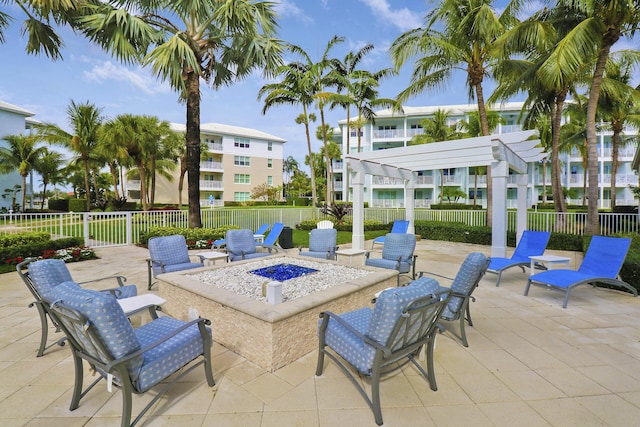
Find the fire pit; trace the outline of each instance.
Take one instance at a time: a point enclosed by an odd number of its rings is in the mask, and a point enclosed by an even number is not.
[[[163,307],[163,312],[187,320],[189,312],[195,310],[201,316],[211,320],[214,340],[267,370],[272,371],[288,364],[313,350],[317,347],[316,329],[319,312],[326,310],[341,313],[368,305],[376,292],[396,284],[396,271],[365,267],[354,267],[342,265],[334,261],[316,260],[312,261],[286,255],[276,255],[256,260],[250,260],[186,271],[165,274],[158,276],[160,295],[167,301]],[[271,275],[284,270],[273,266],[288,264],[302,267],[299,272],[309,269],[319,270],[282,281],[284,302],[276,305],[268,305],[262,294],[262,284],[273,279],[252,273],[260,270],[269,269]]]

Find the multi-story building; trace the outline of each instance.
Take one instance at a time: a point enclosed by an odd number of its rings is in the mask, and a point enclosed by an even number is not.
[[[206,145],[208,159],[200,161],[200,204],[204,207],[223,206],[225,201],[245,202],[251,200],[250,196],[252,188],[264,184],[275,187],[283,185],[283,145],[287,140],[253,129],[214,123],[205,123],[200,126],[202,144]],[[178,170],[173,181],[157,177],[155,202],[173,204],[178,203]],[[139,181],[129,181],[127,185],[127,198],[131,200],[139,200]],[[186,132],[186,127],[182,124],[171,124],[171,128],[177,132]],[[183,204],[188,201],[186,177],[182,195]]]
[[[433,118],[437,110],[448,111],[451,126],[463,120],[468,122],[471,113],[477,111],[477,104],[424,107],[405,107],[401,113],[385,110],[376,112],[375,122],[367,122],[360,132],[360,152],[407,146],[415,135],[424,133],[421,123],[424,119]],[[487,186],[486,171],[480,170],[477,176],[474,168],[452,169],[438,171],[428,170],[420,171],[415,186],[415,207],[428,207],[433,203],[439,203],[443,187],[457,187],[467,196],[459,202],[480,204],[486,207]],[[365,201],[372,207],[404,207],[404,185],[402,180],[386,177],[368,176],[365,185]],[[636,149],[635,145],[620,148],[619,165],[616,177],[616,205],[637,204],[628,184],[638,184],[638,176],[632,171],[632,162]],[[575,190],[576,197],[568,202],[580,205],[584,189],[585,172],[582,159],[576,149],[568,153],[561,153],[563,187]],[[611,163],[611,132],[600,130],[598,148],[600,203],[602,208],[610,207]],[[546,186],[550,189],[551,181],[550,166],[547,161],[529,165],[528,199],[532,205],[539,201]],[[498,104],[493,108],[502,116],[503,121],[493,133],[500,134],[523,130],[519,120],[523,104],[518,102]],[[355,128],[348,129],[347,120],[342,120],[334,134],[341,146],[343,153],[357,153],[358,136]],[[349,190],[348,177],[341,161],[335,163],[334,186],[337,200],[345,200]],[[507,203],[509,207],[516,207],[516,181],[509,182]],[[347,131],[350,139],[347,144]],[[544,166],[548,170],[543,173]]]
[[[0,102],[0,146],[6,146],[6,142],[1,139],[5,136],[10,135],[28,134],[34,121],[30,118],[35,114],[20,107],[1,101]],[[0,174],[0,193],[3,197],[0,200],[0,209],[11,210],[12,197],[11,192],[14,191],[16,185],[21,185],[22,181],[17,170],[7,174]],[[30,181],[27,191],[27,196],[31,202],[32,186]],[[21,200],[23,193],[19,193],[16,200]]]

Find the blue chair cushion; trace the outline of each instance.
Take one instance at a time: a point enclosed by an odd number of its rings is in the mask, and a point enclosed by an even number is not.
[[[54,300],[53,288],[64,282],[69,282],[73,281],[69,271],[64,261],[59,259],[44,259],[30,263],[28,266],[29,275],[34,285],[44,300],[50,302]]]
[[[203,264],[199,263],[189,262],[187,263],[182,263],[178,264],[166,265],[163,270],[163,273],[166,273],[179,271],[203,267]]]
[[[73,282],[64,282],[52,289],[55,298],[53,302],[60,301],[84,315],[95,327],[98,335],[107,349],[115,359],[125,356],[142,348],[134,330],[127,317],[114,296],[110,294],[82,288]],[[143,362],[142,356],[132,359],[127,365],[127,369],[132,380],[136,380]],[[78,336],[84,336],[81,332]]]
[[[245,258],[249,258],[249,254],[256,253],[256,243],[251,230],[247,229],[242,229],[240,230],[228,230],[225,237],[226,247],[231,261],[242,259],[242,254],[245,253]]]
[[[144,392],[172,374],[182,366],[193,360],[203,353],[203,341],[197,325],[193,325],[143,354],[143,362],[137,380],[134,385],[139,392]],[[136,329],[135,333],[142,347],[151,344],[174,331],[185,324],[185,322],[167,316],[163,316]],[[212,331],[207,327],[210,337]]]
[[[375,353],[375,348],[365,344],[361,338],[351,332],[339,323],[330,319],[325,334],[325,343],[339,354],[360,372],[366,374],[370,373],[371,367]],[[368,330],[373,310],[367,307],[339,315],[340,318],[353,327],[360,333],[364,335]]]
[[[466,257],[452,283],[450,288],[454,293],[466,295],[471,295],[481,277],[484,273],[487,263],[487,258],[484,254],[477,252],[473,252]],[[463,297],[452,296],[440,317],[448,320],[457,318],[459,314],[459,310],[464,301]]]
[[[125,285],[111,290],[113,294],[117,299],[121,299],[126,298],[137,296],[137,289],[136,285]]]
[[[337,234],[337,229],[314,229],[310,231],[309,242],[309,252],[326,252],[330,250],[336,246]]]
[[[370,266],[389,269],[397,269],[398,264],[396,260],[387,259],[383,258],[369,258],[365,260],[365,265]],[[406,262],[401,262],[398,269],[399,273],[408,273],[411,268],[411,264]]]
[[[165,266],[181,264],[187,264],[191,262],[189,256],[187,247],[185,237],[181,235],[172,235],[170,236],[166,236],[151,238],[148,242],[148,247],[153,265],[154,269],[154,274],[158,274],[162,273],[161,266]],[[165,267],[165,272],[167,271]]]

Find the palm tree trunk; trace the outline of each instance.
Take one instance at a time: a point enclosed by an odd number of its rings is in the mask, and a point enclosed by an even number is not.
[[[586,130],[588,145],[588,200],[586,233],[592,235],[598,234],[599,230],[598,203],[599,193],[598,180],[599,182],[598,167],[597,145],[596,122],[596,115],[605,66],[610,52],[611,44],[605,42],[599,52],[590,88],[587,107]]]
[[[142,163],[137,163],[137,167],[140,180],[140,197],[143,211],[147,211],[148,207],[147,202],[147,193],[146,189],[147,187],[146,178],[146,174],[144,166]]]
[[[546,183],[547,167],[547,158],[545,157],[542,164],[543,166],[542,172],[543,186],[543,193],[542,198],[543,204],[545,204],[546,206],[547,200],[547,187]]]
[[[305,130],[309,159],[310,175],[312,191],[312,203],[313,207],[316,207],[318,202],[317,197],[316,185],[315,178],[315,169],[313,160],[309,127],[309,119],[307,111],[307,106],[303,104],[303,109]]]
[[[487,115],[485,101],[481,81],[474,85],[478,108],[478,114],[482,136],[486,136],[489,135],[489,128]],[[486,226],[492,226],[492,193],[493,195],[492,187],[491,166],[487,166],[487,184],[486,182],[487,189],[487,203]]]
[[[43,180],[43,189],[41,205],[41,210],[45,209],[44,208],[44,204],[46,197],[46,192],[48,181]]]
[[[151,157],[151,166],[150,170],[151,176],[150,178],[151,182],[149,189],[150,201],[150,207],[153,208],[154,206],[155,197],[156,175],[156,159],[155,155]]]
[[[567,94],[558,94],[556,97],[556,101],[552,111],[552,118],[551,123],[552,129],[551,152],[551,169],[552,191],[553,199],[556,212],[566,212],[566,206],[562,189],[561,174],[561,166],[559,157],[560,147],[559,149],[560,141],[561,118],[564,101]]]
[[[90,212],[91,208],[90,199],[90,186],[89,175],[90,177],[89,162],[86,158],[82,160],[83,162],[84,175],[85,187],[86,209],[87,212]]]
[[[610,193],[611,191],[610,200],[610,207],[612,212],[616,205],[616,177],[619,165],[618,154],[619,156],[620,139],[620,135],[622,130],[620,125],[614,122],[613,127],[614,127],[613,132],[611,143],[612,147],[611,158],[611,174]]]
[[[178,183],[178,205],[179,209],[182,209],[182,195],[184,184],[184,178],[187,172],[186,163],[186,155],[184,155],[180,157],[180,173]]]
[[[25,175],[22,175],[22,188],[21,207],[21,211],[23,212],[25,211],[26,199],[27,178],[27,177],[26,173]]]
[[[188,177],[188,206],[189,228],[197,228],[201,227],[199,180],[200,170],[200,106],[199,75],[192,70],[186,72],[187,80],[186,85],[187,89],[186,102],[187,106],[186,111],[186,153]]]
[[[325,122],[324,109],[322,105],[319,107],[321,119],[321,132],[323,140],[324,153],[325,159],[327,177],[326,194],[326,204],[333,203],[332,194],[330,189],[330,185],[332,178],[330,170],[330,162],[331,160],[329,156]]]

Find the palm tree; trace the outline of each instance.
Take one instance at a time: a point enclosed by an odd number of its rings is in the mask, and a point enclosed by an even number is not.
[[[215,88],[229,85],[246,77],[255,70],[263,70],[265,75],[271,76],[282,61],[283,43],[275,37],[277,29],[277,16],[271,2],[248,0],[189,0],[136,2],[125,0],[117,0],[113,2],[101,2],[96,11],[82,20],[83,31],[92,40],[117,57],[129,61],[137,60],[142,55],[142,65],[149,66],[157,77],[168,82],[186,104],[186,164],[188,172],[189,227],[201,227],[199,191],[201,143],[200,136],[200,79]]]
[[[36,162],[33,169],[41,176],[43,186],[41,208],[44,209],[44,205],[47,194],[47,185],[50,183],[54,185],[62,181],[63,178],[62,169],[64,162],[64,157],[61,152],[51,151],[45,148],[45,152],[42,155]]]
[[[616,176],[619,164],[619,149],[633,142],[638,142],[638,136],[624,136],[625,125],[630,124],[636,129],[640,128],[640,110],[637,106],[640,101],[640,91],[630,86],[633,75],[633,64],[638,62],[638,53],[632,56],[626,55],[620,58],[610,58],[606,66],[599,106],[599,116],[608,123],[612,131],[611,144],[611,178],[610,189],[611,209],[615,209],[616,201]]]
[[[70,149],[75,154],[75,161],[81,164],[84,175],[84,182],[86,202],[86,210],[91,211],[91,188],[90,184],[91,168],[91,163],[94,159],[96,154],[95,152],[98,144],[98,132],[103,120],[101,109],[88,102],[78,104],[72,100],[66,110],[68,122],[71,129],[70,133],[51,123],[47,123],[37,126],[43,140],[51,143],[60,144]]]
[[[477,101],[482,135],[489,135],[489,130],[483,85],[484,78],[492,67],[499,62],[503,52],[495,48],[496,39],[516,22],[514,17],[519,2],[511,2],[498,17],[492,7],[493,0],[442,0],[437,7],[425,17],[426,27],[411,30],[401,35],[392,43],[391,50],[392,58],[397,69],[415,57],[410,85],[398,95],[398,101],[404,103],[409,97],[417,95],[428,89],[444,87],[451,78],[454,71],[459,69],[466,73],[469,98]],[[491,200],[492,189],[490,177],[488,175],[487,190],[487,223],[491,224],[492,217]]]
[[[586,132],[588,148],[588,202],[586,232],[593,235],[599,232],[598,207],[598,163],[596,117],[605,69],[612,47],[621,37],[633,34],[640,24],[640,10],[636,1],[626,0],[558,0],[559,5],[574,8],[579,15],[584,16],[582,21],[558,43],[544,67],[541,68],[541,75],[544,81],[551,81],[573,75],[586,64],[594,63],[592,78],[589,87],[586,123]]]
[[[27,178],[34,169],[38,159],[44,155],[46,151],[46,147],[37,147],[39,140],[37,134],[27,136],[22,135],[12,135],[4,136],[2,140],[6,141],[7,146],[0,147],[0,173],[4,174],[13,172],[17,170],[22,179],[21,191],[22,190],[21,210],[24,211],[25,207],[27,183]]]
[[[560,133],[561,142],[558,147],[559,152],[571,153],[575,150],[580,154],[583,171],[583,184],[582,205],[585,205],[587,198],[587,180],[588,152],[586,136],[586,108],[584,96],[575,96],[574,101],[566,106],[564,114],[567,118],[567,122],[562,125]]]
[[[315,122],[316,118],[315,114],[307,112],[314,101],[314,82],[311,77],[310,69],[310,65],[296,62],[280,66],[276,72],[278,76],[282,76],[282,81],[265,85],[258,91],[258,99],[265,98],[262,113],[263,115],[271,108],[278,105],[300,105],[303,111],[295,120],[297,124],[303,124],[305,127],[308,155],[312,155],[311,140],[309,125],[310,122]],[[315,183],[315,176],[314,165],[310,164],[310,171],[312,183],[312,203],[315,207],[317,203],[317,195]],[[296,49],[302,51],[300,47]]]
[[[320,128],[321,130],[325,162],[330,163],[330,157],[328,147],[328,143],[329,139],[326,131],[328,127],[325,120],[325,107],[330,106],[332,93],[325,90],[329,87],[337,86],[336,77],[332,71],[332,66],[334,59],[329,58],[329,53],[335,45],[344,41],[344,37],[334,36],[327,44],[319,61],[314,63],[309,55],[300,47],[295,45],[291,46],[291,50],[303,58],[303,64],[308,74],[310,92],[313,96],[316,106],[320,114]],[[332,194],[327,184],[325,202],[330,203]],[[327,183],[332,178],[327,176]],[[326,172],[329,173],[329,167]]]
[[[288,156],[283,162],[284,183],[284,190],[285,196],[289,195],[288,187],[292,177],[295,173],[295,172],[299,170],[299,164],[297,160],[291,156]]]

